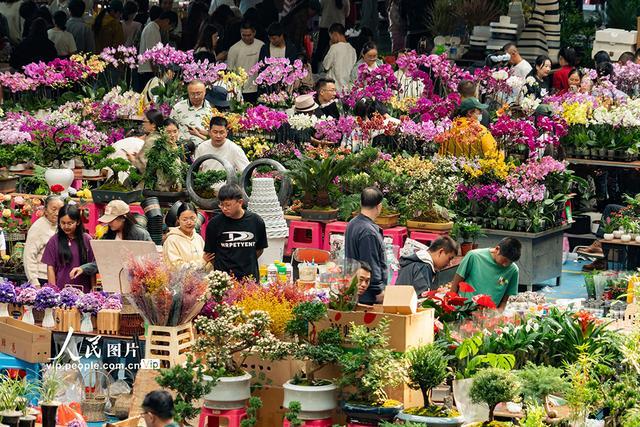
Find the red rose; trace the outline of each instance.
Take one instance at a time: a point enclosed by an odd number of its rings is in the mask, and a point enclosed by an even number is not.
[[[55,193],[59,193],[63,192],[65,188],[61,185],[59,184],[55,184],[50,187],[50,190]]]

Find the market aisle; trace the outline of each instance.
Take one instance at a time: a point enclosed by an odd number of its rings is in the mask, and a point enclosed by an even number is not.
[[[584,285],[584,273],[582,270],[582,266],[589,263],[588,261],[567,261],[562,268],[561,286],[545,288],[547,290],[546,295],[547,301],[551,302],[560,299],[565,299],[586,298],[586,291]],[[554,283],[553,279],[547,283]]]

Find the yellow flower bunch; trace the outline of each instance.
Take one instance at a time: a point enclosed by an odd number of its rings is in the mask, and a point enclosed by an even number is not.
[[[245,153],[249,159],[253,159],[262,157],[266,151],[272,147],[267,143],[267,141],[260,137],[255,135],[251,136],[247,136],[243,138],[238,141],[239,145],[244,149]]]
[[[148,294],[155,294],[161,289],[165,288],[170,279],[168,271],[163,269],[155,269],[153,274],[145,278],[145,286]]]
[[[242,116],[239,113],[223,112],[218,111],[215,107],[211,107],[211,114],[203,117],[202,121],[202,125],[204,129],[209,129],[210,121],[212,117],[217,116],[222,116],[227,120],[228,124],[228,130],[233,132],[237,132],[240,130],[240,126],[239,122]]]
[[[433,163],[427,160],[423,159],[419,155],[415,155],[411,157],[396,156],[389,161],[389,166],[392,171],[398,174],[405,174],[416,179],[426,179],[434,169]]]
[[[94,235],[95,239],[101,239],[105,234],[109,228],[107,225],[103,224],[97,224],[95,228],[95,233]]]
[[[506,163],[501,156],[492,156],[479,159],[480,169],[482,172],[482,174],[493,173],[495,177],[501,180],[505,180],[508,175],[515,167],[513,163]]]
[[[230,91],[235,91],[232,89],[237,89],[242,87],[248,79],[248,76],[246,72],[242,67],[238,67],[235,71],[230,71],[228,70],[220,72],[220,81],[226,83],[225,87]]]
[[[239,300],[236,304],[242,308],[244,313],[248,314],[254,311],[263,311],[267,313],[271,320],[270,330],[276,335],[283,335],[286,325],[293,317],[293,306],[291,302],[285,299],[281,299],[268,290],[264,289],[245,296],[243,299]]]
[[[587,102],[580,103],[578,102],[568,103],[566,102],[562,104],[562,117],[566,120],[568,125],[587,124],[592,115],[593,112],[591,103]]]
[[[417,98],[413,97],[407,97],[399,100],[396,96],[392,96],[389,101],[389,103],[393,109],[406,113],[408,113],[411,108],[415,107],[417,102]]]
[[[101,59],[98,55],[75,54],[70,57],[70,61],[71,60],[84,65],[88,67],[94,75],[95,74],[102,73],[106,68],[106,62]],[[84,73],[82,77],[88,77],[88,73]]]

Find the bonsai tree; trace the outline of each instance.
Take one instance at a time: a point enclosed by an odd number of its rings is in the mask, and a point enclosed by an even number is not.
[[[108,178],[99,189],[101,190],[118,191],[122,191],[126,192],[132,190],[140,180],[141,178],[136,168],[132,166],[130,162],[121,158],[107,158],[100,162],[96,167],[98,169],[110,168],[114,174]],[[128,178],[121,183],[119,176],[121,172],[129,174]]]
[[[184,423],[191,419],[195,418],[200,412],[201,407],[194,407],[194,403],[199,399],[211,391],[215,381],[205,381],[204,378],[205,373],[213,377],[212,373],[206,372],[200,359],[195,360],[191,354],[187,354],[187,362],[183,365],[177,365],[169,369],[163,369],[159,370],[159,374],[156,378],[156,382],[162,387],[167,388],[176,392],[176,396],[174,402],[175,415],[174,417],[177,422]]]
[[[182,162],[183,155],[182,148],[170,143],[167,134],[161,130],[160,137],[156,139],[153,145],[149,150],[147,154],[147,164],[142,179],[146,189],[160,191],[181,191],[184,185],[186,174],[186,164]]]
[[[258,410],[262,407],[262,401],[259,397],[253,396],[249,398],[247,407],[246,409],[247,417],[242,420],[239,427],[254,427],[257,422],[257,414]]]
[[[529,362],[518,374],[522,387],[522,393],[525,399],[529,399],[543,405],[547,414],[551,419],[558,415],[548,407],[547,396],[553,393],[564,393],[568,388],[568,383],[563,376],[563,369],[546,366],[539,366]]]
[[[339,359],[339,364],[342,370],[342,375],[337,384],[342,388],[349,387],[354,391],[347,395],[346,402],[361,404],[372,406],[383,406],[388,399],[385,388],[404,384],[407,374],[406,361],[401,357],[388,348],[388,333],[389,323],[387,319],[382,319],[377,327],[369,330],[366,326],[351,324],[347,340],[353,346],[353,351],[343,353]]]
[[[36,158],[37,154],[36,147],[28,143],[22,143],[14,146],[13,151],[13,155],[12,164],[27,163],[25,162],[31,161]]]
[[[489,422],[482,425],[490,425],[494,418],[494,412],[496,407],[499,403],[509,401],[517,397],[518,393],[519,385],[515,376],[511,371],[495,368],[488,368],[478,372],[474,378],[473,384],[470,390],[470,396],[473,403],[486,403],[489,407]]]
[[[198,316],[193,323],[200,334],[195,343],[194,350],[205,354],[209,368],[220,376],[236,376],[244,374],[241,367],[249,352],[256,352],[262,357],[272,360],[281,359],[288,355],[289,345],[278,340],[270,331],[271,318],[263,311],[253,311],[247,314],[240,306],[228,304],[225,300],[227,292],[233,285],[233,279],[227,273],[219,271],[212,271],[207,277],[210,297],[209,303],[214,311],[214,317]]]
[[[307,361],[307,369],[300,375],[296,374],[292,382],[296,385],[325,385],[327,381],[317,381],[314,374],[328,364],[337,362],[343,353],[342,346],[342,340],[339,330],[335,328],[324,329],[315,334],[316,329],[314,323],[324,318],[327,313],[327,306],[320,302],[304,302],[294,307],[293,312],[294,318],[288,322],[285,329],[286,333],[297,338],[297,342],[292,348],[292,354],[295,359]]]
[[[331,206],[332,202],[330,195],[331,190],[337,187],[333,182],[335,178],[344,174],[349,171],[352,166],[352,160],[350,156],[340,157],[335,154],[331,154],[324,158],[313,158],[305,156],[299,159],[295,159],[287,163],[287,174],[293,181],[303,192],[303,203],[305,208],[326,208]]]
[[[83,151],[81,157],[85,169],[90,170],[94,169],[98,169],[98,167],[101,163],[104,160],[111,154],[115,153],[115,149],[111,146],[102,146],[97,152],[87,151]]]
[[[410,349],[406,354],[409,365],[408,371],[409,385],[411,388],[420,390],[423,398],[423,408],[417,411],[406,410],[405,412],[415,415],[432,416],[442,416],[447,417],[452,415],[446,408],[442,408],[433,404],[431,397],[431,393],[432,389],[440,384],[447,378],[448,374],[447,368],[448,364],[445,351],[438,345],[433,343]]]

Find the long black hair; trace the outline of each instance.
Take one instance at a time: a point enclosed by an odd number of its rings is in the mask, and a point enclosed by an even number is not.
[[[137,222],[133,214],[130,212],[121,216],[124,220],[122,235],[123,240],[131,240],[130,237],[131,230],[138,226]],[[117,233],[109,228],[102,239],[107,240],[115,240]]]
[[[57,234],[58,242],[58,253],[59,259],[62,265],[67,265],[71,263],[72,259],[72,254],[69,245],[69,240],[66,234],[62,229],[60,225],[61,219],[66,216],[77,222],[74,238],[78,245],[80,260],[81,265],[86,263],[88,256],[87,249],[84,243],[84,239],[85,229],[81,219],[80,211],[76,205],[65,205],[59,210]]]
[[[213,51],[212,36],[214,34],[221,34],[221,28],[217,24],[207,23],[205,22],[201,27],[197,42],[195,46],[195,50],[201,47],[207,48],[206,49],[211,52]]]

